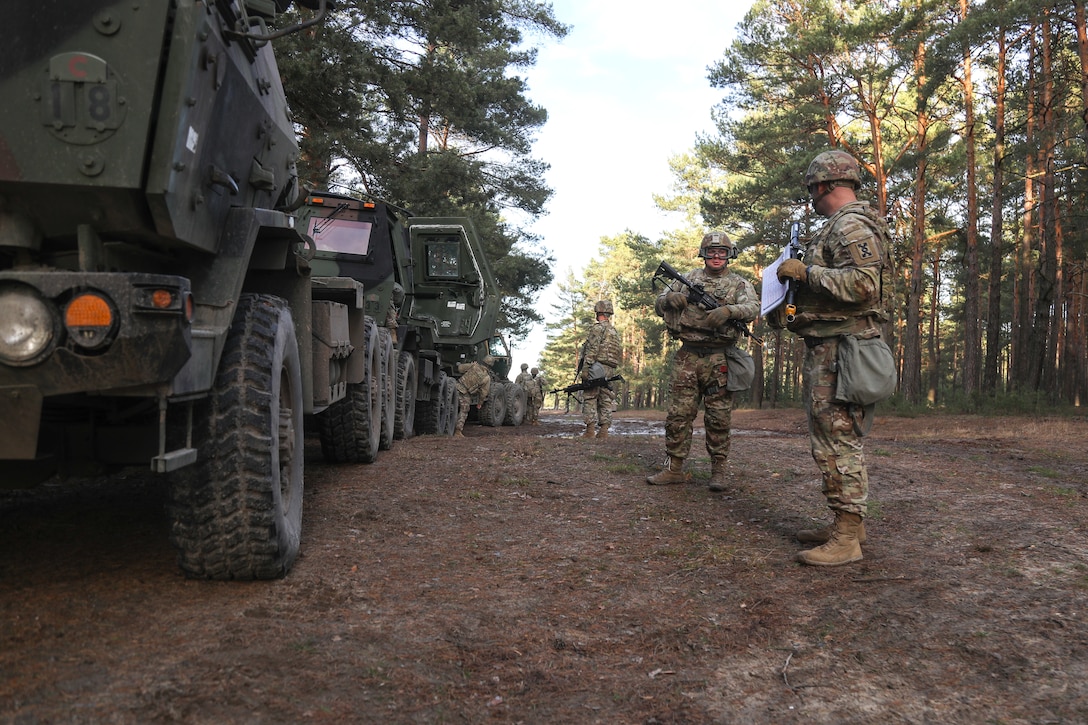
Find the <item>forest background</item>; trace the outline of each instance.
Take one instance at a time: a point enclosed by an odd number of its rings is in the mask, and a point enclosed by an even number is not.
[[[545,322],[549,338],[540,362],[546,371],[567,375],[590,323],[595,300],[612,298],[624,344],[625,405],[661,406],[673,346],[653,308],[652,273],[662,259],[685,271],[697,265],[695,250],[706,227],[725,228],[742,251],[731,267],[757,283],[798,222],[803,240],[820,228],[804,197],[801,176],[813,155],[832,146],[858,159],[866,176],[862,196],[887,218],[893,233],[897,306],[887,330],[899,367],[897,406],[1019,411],[1081,405],[1088,388],[1086,195],[1088,188],[1088,44],[1084,0],[925,1],[757,0],[706,80],[723,95],[713,114],[716,128],[671,161],[675,184],[654,199],[662,210],[680,212],[685,224],[653,240],[628,230],[600,239],[597,258],[559,283],[560,299],[546,321],[532,303],[552,279],[552,259],[543,241],[512,220],[542,215],[551,192],[542,180],[548,163],[532,156],[533,133],[547,121],[547,111],[529,101],[521,71],[535,63],[535,43],[562,38],[568,31],[545,2],[487,0],[371,3],[367,0],[341,0],[329,21],[277,47],[285,85],[302,139],[304,182],[317,187],[337,184],[408,207],[416,214],[470,213],[482,229],[505,301],[504,330],[515,340]],[[746,402],[757,407],[799,400],[802,344],[789,334],[770,330],[759,319],[753,329],[766,342],[751,346],[759,374]]]

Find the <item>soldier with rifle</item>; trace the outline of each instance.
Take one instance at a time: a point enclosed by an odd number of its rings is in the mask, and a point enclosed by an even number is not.
[[[595,379],[610,378],[622,360],[622,343],[618,333],[611,323],[613,306],[610,300],[602,300],[595,303],[594,311],[596,320],[582,346],[577,369],[585,382]],[[608,383],[584,388],[583,404],[584,438],[606,438],[612,421],[612,414],[615,407],[616,393]]]
[[[647,484],[656,485],[684,483],[690,479],[683,469],[692,444],[692,426],[701,402],[704,408],[705,444],[711,459],[712,470],[709,487],[713,492],[726,489],[726,466],[730,444],[730,431],[733,394],[728,387],[731,356],[742,333],[750,335],[746,323],[759,315],[760,303],[751,283],[727,269],[729,260],[737,257],[737,250],[728,236],[722,231],[711,231],[704,236],[698,252],[705,265],[682,277],[663,262],[657,273],[669,280],[655,302],[655,311],[663,317],[670,336],[682,343],[673,360],[669,394],[669,407],[665,423],[667,460],[664,470],[647,478]]]

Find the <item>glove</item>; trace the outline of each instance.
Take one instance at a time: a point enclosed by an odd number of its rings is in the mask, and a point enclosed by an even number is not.
[[[667,292],[662,301],[662,307],[666,309],[680,311],[686,308],[688,301],[685,294],[678,292]]]
[[[807,282],[807,268],[801,260],[797,259],[786,259],[779,267],[777,271],[777,276],[781,282],[786,278],[797,280],[801,282]]]
[[[721,327],[732,318],[732,313],[728,306],[720,306],[709,311],[706,318],[709,325],[714,328]]]

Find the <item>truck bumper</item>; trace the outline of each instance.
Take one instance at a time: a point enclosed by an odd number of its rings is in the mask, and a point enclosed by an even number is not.
[[[10,271],[0,272],[0,297],[34,296],[46,312],[35,319],[43,325],[52,325],[51,339],[39,354],[24,360],[0,360],[0,399],[5,413],[0,419],[0,459],[27,459],[35,457],[43,407],[50,397],[83,394],[94,396],[155,397],[169,394],[171,380],[191,355],[191,303],[188,279],[170,275],[45,271]],[[106,302],[110,310],[111,325],[88,336],[80,325],[81,319],[71,308],[73,301],[89,291]]]

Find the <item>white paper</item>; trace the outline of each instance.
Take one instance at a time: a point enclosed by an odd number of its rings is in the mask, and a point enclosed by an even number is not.
[[[790,258],[790,249],[787,245],[776,260],[763,271],[762,276],[761,303],[761,315],[765,315],[775,309],[785,301],[788,290],[788,282],[783,282],[778,279],[777,272],[778,268],[785,260]]]

